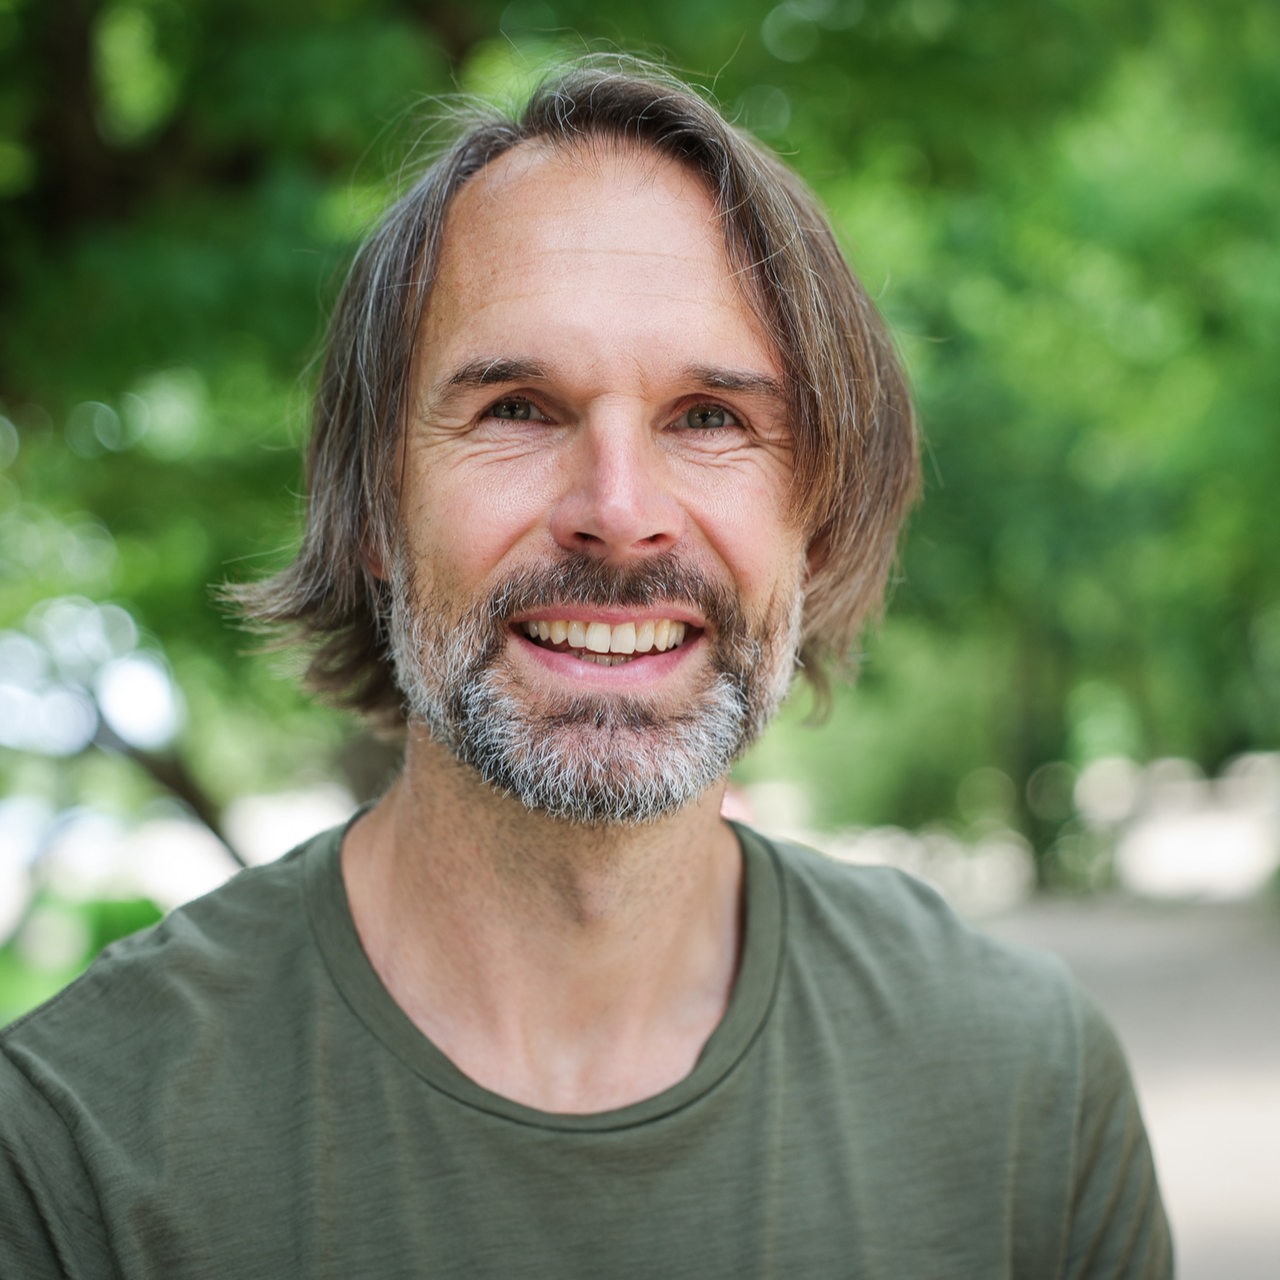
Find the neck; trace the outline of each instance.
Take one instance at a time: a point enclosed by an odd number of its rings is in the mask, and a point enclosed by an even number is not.
[[[343,868],[355,921],[366,951],[390,993],[425,1034],[473,1080],[512,1099],[550,1111],[596,1111],[622,1106],[658,1092],[686,1076],[725,1009],[736,972],[740,936],[741,864],[736,838],[719,818],[720,786],[665,820],[639,826],[583,826],[536,814],[495,791],[425,736],[411,736],[404,774],[384,799],[351,830],[343,850]]]

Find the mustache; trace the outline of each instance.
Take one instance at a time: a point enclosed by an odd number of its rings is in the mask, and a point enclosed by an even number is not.
[[[671,552],[665,552],[634,564],[618,566],[588,556],[572,555],[552,564],[516,570],[495,588],[481,606],[487,624],[504,627],[507,618],[517,613],[560,604],[605,608],[651,608],[664,604],[692,605],[718,633],[736,634],[745,624],[735,594]]]
[[[518,613],[565,604],[590,608],[657,608],[663,605],[692,605],[715,638],[710,661],[718,672],[738,678],[758,665],[764,652],[736,593],[672,552],[658,553],[642,561],[620,566],[568,551],[561,558],[545,563],[517,567],[447,623],[448,644],[432,643],[432,661],[446,663],[449,684],[460,686],[471,673],[483,670],[496,661],[507,642],[511,617]],[[386,596],[384,626],[389,642],[402,632],[414,653],[426,649],[424,625],[432,613],[430,598],[420,595],[414,566],[403,547],[393,556],[390,589]]]

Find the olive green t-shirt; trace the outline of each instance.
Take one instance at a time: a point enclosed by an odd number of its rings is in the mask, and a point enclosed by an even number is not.
[[[794,846],[772,845],[742,829],[747,904],[743,959],[728,1011],[689,1076],[654,1098],[591,1116],[546,1114],[495,1095],[463,1076],[404,1016],[365,959],[348,907],[339,867],[340,832],[329,832],[110,948],[68,990],[0,1034],[0,1276],[97,1278],[478,1277],[748,1277],[969,1280],[1171,1276],[1170,1243],[1138,1108],[1115,1037],[1055,961],[992,943],[959,923],[932,891],[890,870],[848,867]]]

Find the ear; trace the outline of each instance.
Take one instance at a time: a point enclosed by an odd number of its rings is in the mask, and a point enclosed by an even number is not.
[[[373,544],[373,539],[367,538],[361,548],[360,559],[365,570],[375,580],[385,582],[389,581],[389,572],[387,568],[384,555]]]
[[[827,537],[820,532],[809,544],[806,553],[806,582],[811,581],[821,570],[825,565],[829,557],[830,548]]]

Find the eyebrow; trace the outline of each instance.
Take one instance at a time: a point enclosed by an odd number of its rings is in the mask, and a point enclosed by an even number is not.
[[[783,383],[775,377],[759,373],[704,365],[689,365],[683,371],[683,378],[708,390],[722,390],[774,399],[785,403],[786,395]]]
[[[545,379],[548,375],[547,367],[533,360],[500,358],[480,358],[465,363],[436,383],[431,392],[432,402],[447,397],[454,391],[476,389],[515,382]]]
[[[459,391],[523,382],[547,380],[552,376],[547,366],[533,359],[493,357],[471,360],[459,366],[435,384],[430,393],[430,401],[437,404]],[[735,392],[785,402],[787,397],[783,383],[778,378],[757,372],[699,364],[686,365],[680,372],[679,380],[703,390]]]

